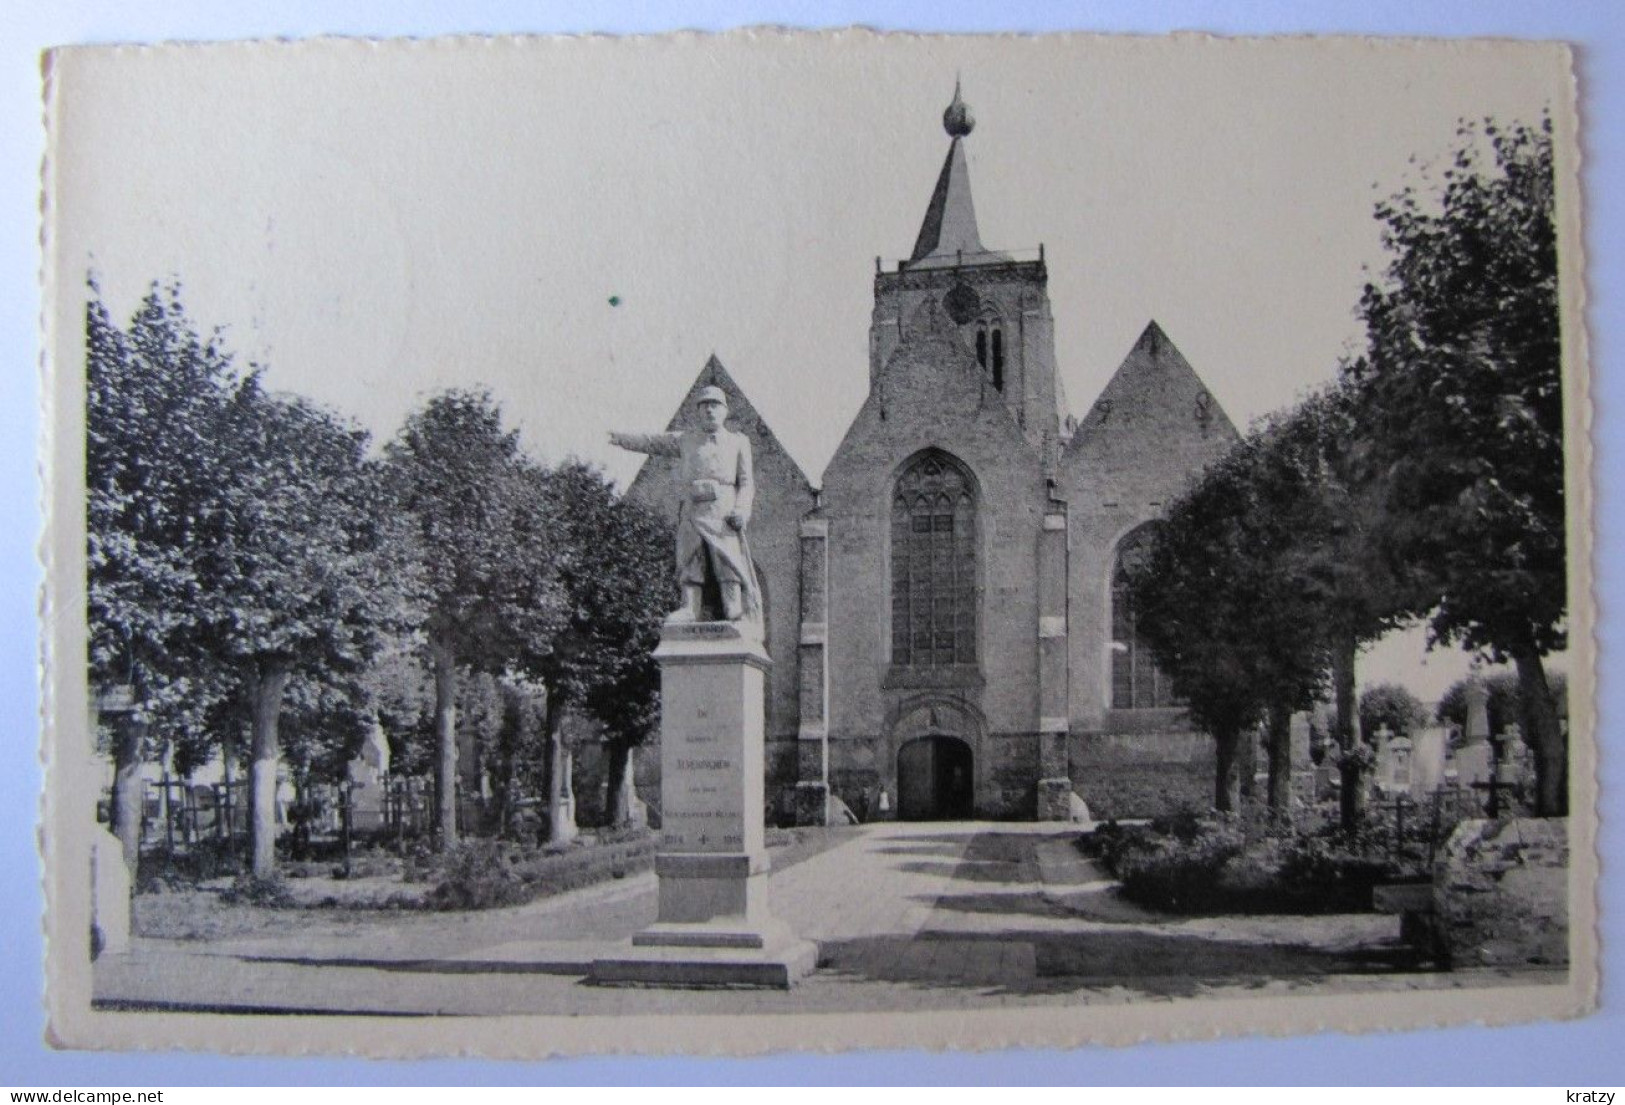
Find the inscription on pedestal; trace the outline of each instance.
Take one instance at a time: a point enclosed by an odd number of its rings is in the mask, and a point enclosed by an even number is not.
[[[759,645],[744,639],[732,623],[668,624],[663,635],[661,744],[664,851],[679,853],[760,853],[762,849],[762,668]]]
[[[670,784],[665,786],[665,839],[670,850],[689,852],[737,852],[744,848],[742,771],[738,759],[718,752],[726,743],[715,733],[702,730],[678,738]]]
[[[667,623],[663,632],[665,639],[673,641],[698,640],[739,640],[742,636],[740,629],[731,623],[721,622],[700,622],[698,623]]]

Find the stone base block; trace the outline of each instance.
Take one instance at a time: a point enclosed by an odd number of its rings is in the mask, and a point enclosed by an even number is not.
[[[762,927],[657,924],[635,935],[629,947],[593,962],[588,980],[595,985],[610,985],[697,988],[789,988],[817,966],[818,945],[795,937],[784,926],[771,922]]]
[[[655,868],[659,881],[658,918],[662,923],[696,929],[715,924],[738,924],[754,927],[768,917],[766,898],[766,876],[769,865],[765,854],[729,853],[661,853],[656,856]]]
[[[795,824],[802,827],[813,826],[824,826],[830,823],[829,813],[830,793],[827,783],[819,782],[799,782],[795,789]]]
[[[1072,817],[1072,785],[1069,777],[1040,779],[1037,785],[1037,821],[1070,821]]]

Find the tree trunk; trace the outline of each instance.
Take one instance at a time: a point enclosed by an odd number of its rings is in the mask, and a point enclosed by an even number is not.
[[[609,792],[610,825],[623,826],[631,822],[634,791],[632,745],[622,740],[615,740],[608,745],[607,783]]]
[[[216,809],[216,820],[218,825],[224,818],[224,833],[227,854],[234,857],[236,853],[235,823],[236,817],[236,797],[233,792],[234,781],[235,729],[229,723],[222,737],[221,755],[222,759],[223,801]]]
[[[1257,771],[1257,752],[1259,741],[1256,727],[1250,726],[1239,733],[1236,754],[1237,792],[1239,799],[1250,803],[1255,797],[1255,783]],[[1239,802],[1237,808],[1242,808]]]
[[[1236,812],[1240,802],[1238,752],[1243,735],[1235,730],[1215,732],[1216,750],[1216,770],[1214,808],[1220,813]]]
[[[141,774],[146,723],[133,712],[121,712],[113,716],[113,748],[114,778],[110,806],[110,824],[114,834],[120,842],[123,858],[133,879],[137,871],[143,818],[144,783]]]
[[[516,750],[519,740],[520,712],[517,689],[505,683],[500,686],[501,716],[493,755],[484,760],[490,787],[490,798],[486,810],[486,823],[500,838],[507,839],[512,836],[516,794]]]
[[[251,874],[257,878],[269,878],[274,874],[275,862],[277,773],[279,758],[278,727],[283,694],[289,675],[286,664],[268,663],[261,666],[252,678],[250,687],[252,726],[250,775],[251,831]]]
[[[1568,750],[1566,737],[1559,725],[1555,704],[1539,653],[1532,647],[1514,649],[1513,655],[1519,679],[1520,702],[1526,743],[1533,750],[1536,773],[1536,815],[1543,817],[1562,817],[1568,814]]]
[[[1333,735],[1339,754],[1340,794],[1340,822],[1343,831],[1353,833],[1363,823],[1366,811],[1365,772],[1354,755],[1359,745],[1355,691],[1357,642],[1352,635],[1343,635],[1336,641],[1332,650],[1332,670],[1334,697]]]
[[[1290,819],[1292,766],[1291,761],[1291,705],[1282,703],[1274,706],[1269,711],[1267,723],[1268,795],[1267,802],[1273,820],[1283,823]]]
[[[554,843],[568,843],[576,838],[579,831],[575,820],[572,775],[572,756],[563,739],[563,725],[565,710],[562,705],[556,706],[550,694],[547,709],[547,733],[550,756],[549,805],[549,840]]]
[[[435,690],[434,721],[436,748],[434,763],[434,783],[436,812],[435,831],[440,852],[449,852],[458,842],[456,811],[456,778],[458,753],[456,723],[456,656],[449,642],[435,638],[430,645]]]

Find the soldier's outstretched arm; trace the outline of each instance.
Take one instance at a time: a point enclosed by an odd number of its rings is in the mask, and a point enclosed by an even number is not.
[[[608,435],[612,444],[626,450],[653,455],[677,457],[681,452],[681,434],[677,432],[650,434],[632,434],[613,432]]]

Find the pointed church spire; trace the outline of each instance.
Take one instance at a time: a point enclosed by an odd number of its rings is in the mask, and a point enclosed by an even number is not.
[[[943,126],[952,141],[909,261],[910,266],[932,267],[957,263],[962,259],[986,260],[988,252],[980,241],[962,142],[976,126],[974,116],[962,97],[957,77],[953,99],[943,115]]]

